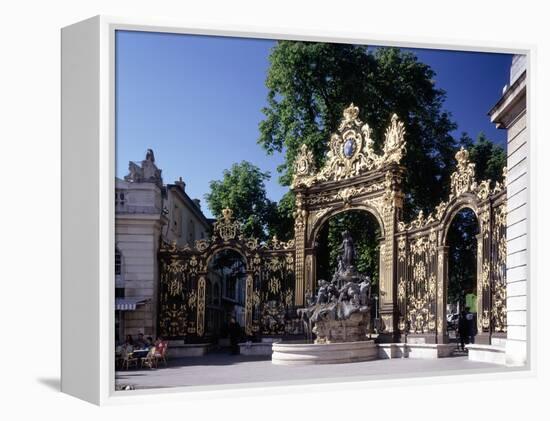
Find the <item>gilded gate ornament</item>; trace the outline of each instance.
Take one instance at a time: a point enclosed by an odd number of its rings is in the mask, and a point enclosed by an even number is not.
[[[240,224],[234,219],[232,209],[226,208],[222,210],[223,217],[214,223],[214,234],[219,236],[226,242],[237,237],[237,234],[239,230]]]
[[[200,276],[198,283],[197,306],[197,336],[204,336],[204,324],[205,308],[206,286],[206,280],[204,276]]]
[[[475,164],[471,163],[469,159],[469,151],[463,147],[456,153],[455,157],[457,161],[457,170],[451,176],[451,190],[453,195],[458,196],[469,191],[475,186]]]
[[[456,170],[451,174],[451,192],[448,199],[436,206],[435,211],[430,213],[426,217],[421,209],[416,217],[409,224],[401,221],[397,224],[399,232],[419,229],[429,226],[433,226],[442,222],[445,215],[452,209],[452,205],[462,196],[468,193],[474,194],[480,202],[484,202],[490,197],[503,191],[503,183],[496,182],[493,189],[491,189],[491,180],[484,180],[479,183],[475,182],[475,164],[470,161],[469,152],[462,147],[455,155],[457,162]],[[482,219],[482,229],[488,229],[488,217],[489,219],[488,207],[484,207],[478,216]],[[505,180],[507,172],[505,167],[502,174]]]
[[[381,167],[387,164],[399,163],[405,150],[406,143],[404,139],[405,133],[404,125],[395,114],[391,116],[391,121],[386,131],[382,155],[376,154],[373,149],[374,143],[372,137],[372,131],[368,124],[364,124],[358,117],[359,113],[359,108],[352,104],[343,111],[343,117],[337,132],[331,136],[324,166],[316,174],[313,164],[313,155],[306,145],[302,145],[298,154],[294,167],[295,171],[292,188],[301,187],[309,187],[320,182],[344,180]]]
[[[302,144],[295,163],[295,174],[300,177],[306,177],[311,175],[315,173],[316,169],[315,168],[313,152],[309,150],[306,144]]]

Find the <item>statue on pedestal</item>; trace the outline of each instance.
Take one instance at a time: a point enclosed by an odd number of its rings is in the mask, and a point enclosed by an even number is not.
[[[316,297],[311,300],[307,308],[300,309],[299,313],[307,326],[308,336],[312,333],[316,334],[316,343],[324,343],[345,342],[366,340],[366,334],[369,321],[370,309],[370,290],[371,282],[369,277],[358,272],[354,265],[356,256],[355,248],[349,231],[343,231],[342,238],[341,254],[338,259],[338,267],[330,283],[322,279],[318,281],[318,288]]]

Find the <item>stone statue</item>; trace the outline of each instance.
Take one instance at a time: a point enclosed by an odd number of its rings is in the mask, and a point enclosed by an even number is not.
[[[154,153],[152,149],[147,149],[145,160],[153,163],[155,162]]]
[[[304,323],[309,340],[314,332],[316,336],[315,343],[323,343],[344,342],[365,340],[370,316],[370,288],[371,282],[369,277],[358,272],[354,265],[356,256],[353,241],[349,232],[345,230],[342,235],[343,239],[341,249],[341,254],[338,258],[338,267],[330,283],[322,279],[318,280],[318,287],[316,296],[312,296],[307,301],[309,306],[298,311]]]
[[[342,240],[341,250],[342,252],[341,259],[343,270],[348,270],[354,266],[355,260],[355,249],[353,241],[349,232],[347,230],[342,233],[343,242]]]
[[[162,181],[161,170],[156,166],[155,161],[154,154],[152,149],[147,149],[145,159],[141,161],[141,166],[131,161],[129,163],[128,174],[124,178],[125,181],[137,183],[148,182],[152,182],[162,187]]]
[[[129,174],[124,177],[125,181],[134,182],[141,182],[143,179],[143,172],[141,167],[135,163],[131,161],[129,163],[128,173]]]

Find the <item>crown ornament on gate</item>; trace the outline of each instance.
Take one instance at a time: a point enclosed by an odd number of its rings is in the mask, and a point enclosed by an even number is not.
[[[217,220],[214,224],[213,228],[214,236],[218,236],[222,238],[226,242],[233,239],[236,239],[238,235],[240,230],[240,226],[239,222],[234,219],[233,215],[233,211],[229,208],[224,208],[222,211],[222,217]]]
[[[374,150],[374,142],[370,126],[359,119],[359,108],[352,103],[343,112],[343,117],[336,133],[332,134],[329,142],[324,166],[317,172],[315,167],[314,156],[306,144],[302,145],[296,158],[294,168],[294,177],[291,188],[309,187],[317,183],[327,181],[338,181],[354,177],[366,172],[380,168],[387,164],[394,163],[398,164],[401,160],[405,151],[406,143],[404,139],[405,133],[404,124],[398,118],[396,114],[392,115],[390,124],[386,130],[382,155],[377,154]]]

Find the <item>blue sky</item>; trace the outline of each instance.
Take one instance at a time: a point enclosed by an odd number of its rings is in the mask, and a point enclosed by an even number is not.
[[[127,173],[128,161],[142,161],[148,147],[154,150],[157,164],[163,171],[164,183],[172,183],[181,176],[186,183],[186,190],[191,197],[201,199],[203,211],[211,217],[203,195],[209,191],[209,181],[222,178],[223,171],[236,162],[247,160],[272,174],[272,179],[266,183],[268,197],[277,201],[288,189],[278,185],[276,168],[283,160],[282,155],[268,156],[257,143],[259,122],[264,118],[260,110],[266,104],[267,90],[264,83],[269,63],[268,56],[276,41],[265,40],[121,31],[117,31],[116,80],[116,175],[121,178]],[[475,138],[482,130],[492,139],[504,145],[506,132],[494,128],[487,115],[488,110],[495,104],[508,80],[511,55],[500,54],[459,52],[419,49],[414,51],[422,62],[429,64],[437,73],[435,80],[437,86],[447,91],[446,109],[451,112],[459,127],[456,136],[465,131]]]

